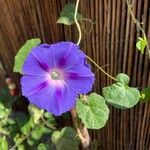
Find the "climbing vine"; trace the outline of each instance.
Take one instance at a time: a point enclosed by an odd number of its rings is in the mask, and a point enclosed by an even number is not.
[[[67,25],[71,25],[75,23],[78,30],[78,40],[76,43],[67,41],[60,42],[49,45],[50,44],[41,44],[41,40],[38,38],[28,40],[19,50],[15,58],[14,72],[18,72],[22,75],[21,82],[21,91],[22,95],[19,94],[13,95],[10,94],[8,88],[2,89],[0,95],[0,111],[1,109],[0,118],[1,119],[0,126],[0,149],[6,150],[8,149],[13,150],[17,148],[19,150],[31,149],[46,150],[50,149],[63,150],[78,150],[81,143],[82,148],[86,148],[90,146],[91,140],[87,129],[100,129],[106,125],[109,118],[110,109],[109,108],[110,105],[118,109],[129,109],[135,106],[139,101],[146,102],[150,100],[150,88],[143,89],[141,92],[136,88],[130,86],[130,77],[123,73],[119,73],[114,77],[108,73],[101,67],[89,56],[81,51],[80,44],[82,41],[82,31],[84,32],[81,27],[83,21],[88,21],[91,25],[89,33],[95,24],[89,19],[84,17],[78,11],[79,4],[80,0],[76,0],[76,4],[70,3],[64,6],[56,23]],[[95,80],[95,76],[91,69],[90,64],[88,64],[87,60],[98,68],[105,75],[113,80],[113,84],[102,88],[102,90],[99,94],[92,90],[93,85]],[[141,23],[136,19],[132,11],[133,4],[131,4],[127,1],[128,10],[134,22],[142,33],[142,37],[139,37],[136,46],[141,52],[143,54],[146,47],[148,55],[150,56],[150,51],[148,41],[144,30]],[[72,120],[74,126],[65,127],[59,124],[59,116]],[[23,111],[14,109],[14,105],[23,105],[28,109]],[[29,104],[26,103],[28,98]],[[25,96],[26,99],[21,96]]]

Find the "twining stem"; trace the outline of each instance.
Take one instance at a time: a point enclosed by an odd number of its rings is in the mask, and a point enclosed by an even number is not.
[[[81,21],[86,21],[90,23],[90,24],[94,24],[96,23],[91,20],[92,19],[86,18],[82,18]]]
[[[76,3],[75,11],[74,18],[79,34],[79,36],[78,40],[77,45],[79,45],[81,41],[81,35],[82,37],[80,25],[77,19],[77,16],[79,3],[80,0],[77,0]]]
[[[46,126],[51,129],[54,130],[58,129],[57,128],[53,126],[52,126],[45,120],[43,116],[41,118],[43,122],[45,125]]]
[[[79,35],[79,38],[77,44],[78,46],[80,44],[82,35],[81,32],[81,28],[79,23],[77,19],[77,15],[79,3],[80,0],[78,0],[76,1],[75,14],[74,15],[75,23],[77,27]],[[86,55],[87,58],[100,70],[106,75],[112,79],[116,81],[117,81],[115,78],[110,75],[104,70],[93,60],[88,56]]]
[[[81,21],[81,27],[84,32],[88,35],[92,32],[93,26],[95,23],[96,22],[94,22],[90,19],[86,18],[82,18]],[[84,28],[83,21],[86,22],[90,23],[90,27],[88,32],[85,28]]]
[[[116,81],[118,80],[116,79],[110,75],[104,70],[101,68],[103,67],[101,67],[93,60],[88,56],[86,55],[87,58],[100,70],[106,75],[110,78]]]
[[[146,43],[147,49],[147,50],[149,58],[150,58],[150,47],[147,39],[146,34],[144,30],[141,25],[141,24],[135,17],[132,11],[132,2],[130,5],[129,0],[127,0],[127,2],[128,10],[131,16],[134,23],[135,23],[142,33],[144,38],[145,39],[147,44]]]
[[[78,122],[78,120],[77,113],[75,108],[74,108],[71,110],[70,111],[74,125],[77,131],[79,137],[80,137],[83,148],[87,148],[89,146],[90,142],[90,138],[87,128],[84,126],[81,128]],[[81,0],[77,0],[76,3],[74,18],[76,25],[78,30],[79,36],[77,44],[78,45],[80,44],[82,35],[81,30],[80,24],[79,23],[77,19],[77,17],[79,2]],[[105,74],[112,79],[116,81],[118,81],[115,78],[110,75],[104,70],[93,60],[88,56],[86,55],[87,58],[99,69]]]

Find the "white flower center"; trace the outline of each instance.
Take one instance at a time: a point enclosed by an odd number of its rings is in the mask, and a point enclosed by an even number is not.
[[[53,70],[50,74],[52,79],[55,80],[59,80],[60,78],[60,76],[58,72],[54,71]]]

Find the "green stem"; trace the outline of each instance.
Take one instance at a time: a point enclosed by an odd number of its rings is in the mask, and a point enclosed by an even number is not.
[[[78,24],[77,15],[79,3],[80,0],[78,0],[76,1],[75,14],[74,15],[75,23],[77,27],[79,34],[79,38],[77,44],[78,46],[80,44],[82,33],[81,35],[81,30],[79,22]],[[86,55],[87,58],[100,70],[106,75],[112,79],[116,81],[117,81],[115,78],[110,75],[104,70],[93,60],[88,56]]]
[[[150,58],[150,47],[147,39],[146,34],[144,30],[141,25],[141,24],[135,17],[132,11],[132,2],[130,5],[129,0],[127,0],[127,2],[128,10],[131,16],[134,23],[135,23],[142,33],[144,38],[146,41],[147,45],[145,46],[147,46],[147,50],[149,58]]]
[[[92,32],[93,26],[95,23],[96,22],[94,22],[90,19],[86,18],[82,18],[81,21],[81,26],[83,31],[88,35]],[[84,27],[83,22],[83,21],[90,23],[90,27],[88,32]]]
[[[81,37],[82,37],[80,25],[77,19],[77,16],[79,3],[80,0],[77,0],[76,3],[75,11],[74,18],[79,34],[79,38],[78,39],[77,45],[79,45],[81,41]]]
[[[117,81],[117,79],[116,79],[112,76],[108,74],[105,70],[101,69],[103,68],[101,67],[93,60],[88,56],[86,55],[87,58],[100,70],[106,75],[113,80]]]
[[[49,124],[48,123],[44,118],[43,115],[41,118],[44,124],[49,128],[53,130],[56,130],[57,128],[53,126],[52,126]]]
[[[94,24],[96,23],[91,20],[92,19],[86,18],[82,18],[81,21],[86,21],[90,23],[90,24]]]

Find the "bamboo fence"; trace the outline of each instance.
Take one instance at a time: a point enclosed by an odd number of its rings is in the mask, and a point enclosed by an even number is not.
[[[135,48],[137,37],[141,36],[141,33],[132,20],[127,8],[126,0],[81,0],[80,3],[79,12],[85,17],[90,19],[95,22],[92,32],[88,35],[82,32],[81,48],[92,58],[109,73],[114,76],[121,72],[127,73],[131,79],[130,85],[141,88],[150,86],[150,62],[147,56],[142,54]],[[76,2],[72,0],[0,0],[0,87],[4,86],[4,77],[5,73],[12,77],[19,86],[19,76],[12,72],[13,68],[15,53],[16,55],[18,49],[24,44],[26,40],[35,37],[39,37],[43,43],[53,43],[65,40],[77,42],[78,33],[75,25],[69,26],[65,26],[60,24],[56,24],[57,19],[63,6],[69,2]],[[111,111],[109,120],[107,124],[103,129],[97,130],[91,130],[90,134],[92,138],[92,143],[97,143],[97,150],[150,150],[150,104],[139,104],[131,110],[120,110],[110,107]],[[143,22],[143,26],[150,43],[150,0],[134,0],[133,11],[134,14],[139,21]],[[103,87],[112,83],[113,81],[106,76],[101,72],[99,72],[95,66],[91,66],[96,74],[97,80],[93,89],[99,93]],[[88,32],[89,26],[89,22],[84,22],[84,27]]]

